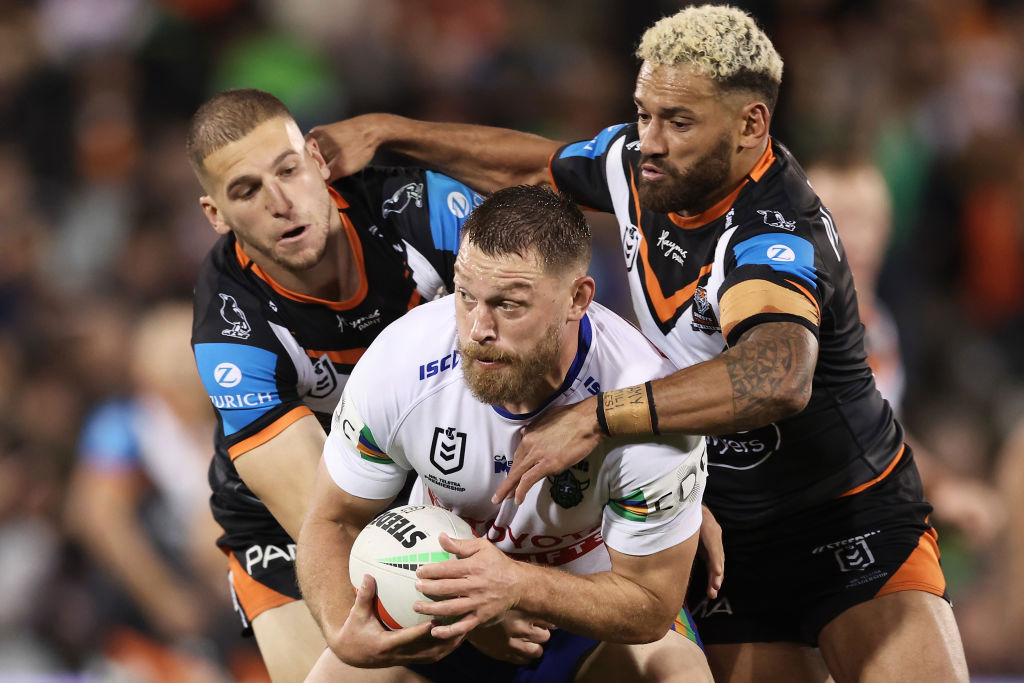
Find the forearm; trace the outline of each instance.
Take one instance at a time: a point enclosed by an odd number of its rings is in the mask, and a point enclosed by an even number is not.
[[[799,412],[808,402],[817,351],[816,341],[808,330],[794,323],[775,323],[752,328],[738,343],[715,358],[689,367],[650,383],[654,409],[649,422],[643,419],[645,410],[650,411],[648,398],[640,386],[602,394],[609,428],[612,434],[649,433],[656,424],[658,431],[709,435],[730,433],[760,427]],[[628,416],[637,419],[616,419],[616,413],[624,418]]]
[[[329,520],[311,517],[302,525],[297,545],[296,568],[300,589],[310,611],[320,626],[329,645],[335,652],[339,639],[339,635],[354,601],[354,592],[350,586],[348,562],[355,533]]]
[[[409,156],[419,161],[436,167],[479,191],[492,192],[502,188],[521,184],[536,185],[550,185],[548,166],[551,155],[563,144],[536,135],[502,128],[464,124],[425,122],[387,114],[371,114],[370,127],[377,146]]]
[[[558,570],[522,563],[520,568],[522,585],[526,587],[517,608],[535,618],[541,619],[574,633],[606,642],[621,643],[646,643],[659,639],[667,632],[682,603],[681,593],[677,604],[669,604],[654,592],[629,579],[610,571],[587,575],[573,575]]]

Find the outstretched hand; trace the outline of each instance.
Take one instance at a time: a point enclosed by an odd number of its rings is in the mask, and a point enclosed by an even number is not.
[[[514,492],[516,504],[521,504],[526,494],[533,485],[547,477],[561,472],[587,457],[597,446],[603,437],[596,419],[596,398],[590,398],[574,405],[550,408],[545,414],[524,429],[524,436],[513,456],[513,462],[505,481],[501,483],[491,500],[496,504],[507,498]]]
[[[346,663],[361,668],[375,668],[434,662],[449,654],[460,645],[464,638],[461,633],[448,636],[430,634],[435,624],[428,622],[393,631],[386,630],[377,619],[375,612],[376,585],[372,576],[364,575],[363,580],[357,591],[355,602],[342,628],[340,636],[341,649],[334,652]]]
[[[371,162],[378,146],[377,138],[374,133],[377,129],[380,115],[369,114],[315,127],[306,136],[315,140],[330,172],[329,182],[358,172]]]

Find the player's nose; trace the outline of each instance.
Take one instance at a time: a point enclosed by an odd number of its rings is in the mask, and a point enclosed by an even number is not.
[[[657,118],[652,117],[646,126],[641,127],[639,134],[640,150],[643,155],[648,156],[662,156],[668,153],[667,147],[664,126]]]
[[[293,204],[288,194],[280,183],[276,181],[267,183],[267,208],[274,216],[287,216],[291,211]]]
[[[477,343],[495,339],[496,335],[494,316],[487,306],[483,305],[477,305],[471,313],[471,318],[472,324],[470,330],[470,338]]]

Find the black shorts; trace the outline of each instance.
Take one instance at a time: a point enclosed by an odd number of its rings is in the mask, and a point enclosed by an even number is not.
[[[700,558],[694,564],[687,600],[705,644],[757,642],[798,642],[816,647],[820,630],[846,609],[884,594],[906,590],[921,590],[948,598],[936,543],[936,533],[927,519],[933,508],[924,500],[920,479],[909,447],[905,447],[889,473],[876,483],[820,505],[752,529],[724,528],[725,578],[717,599],[706,598],[707,573]]]
[[[295,553],[296,545],[282,529],[281,537],[270,539],[268,543],[254,544],[244,548],[225,550],[228,554],[229,566],[228,578],[234,607],[239,616],[244,634],[251,635],[251,621],[264,611],[298,600],[302,599],[297,580],[295,564]]]

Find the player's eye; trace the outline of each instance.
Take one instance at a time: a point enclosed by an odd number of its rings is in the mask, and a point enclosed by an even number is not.
[[[637,111],[637,117],[638,121],[642,123],[646,123],[650,121],[651,115],[648,113],[641,111]]]
[[[235,195],[237,199],[245,200],[254,197],[259,187],[255,185],[250,185],[240,189]]]
[[[297,170],[297,166],[290,166],[281,170],[280,175],[287,177],[293,175]]]
[[[677,130],[687,130],[691,126],[691,122],[687,121],[677,120],[673,120],[671,123],[672,127]]]
[[[500,302],[498,306],[500,310],[507,311],[513,311],[520,305],[516,302],[506,300]]]

